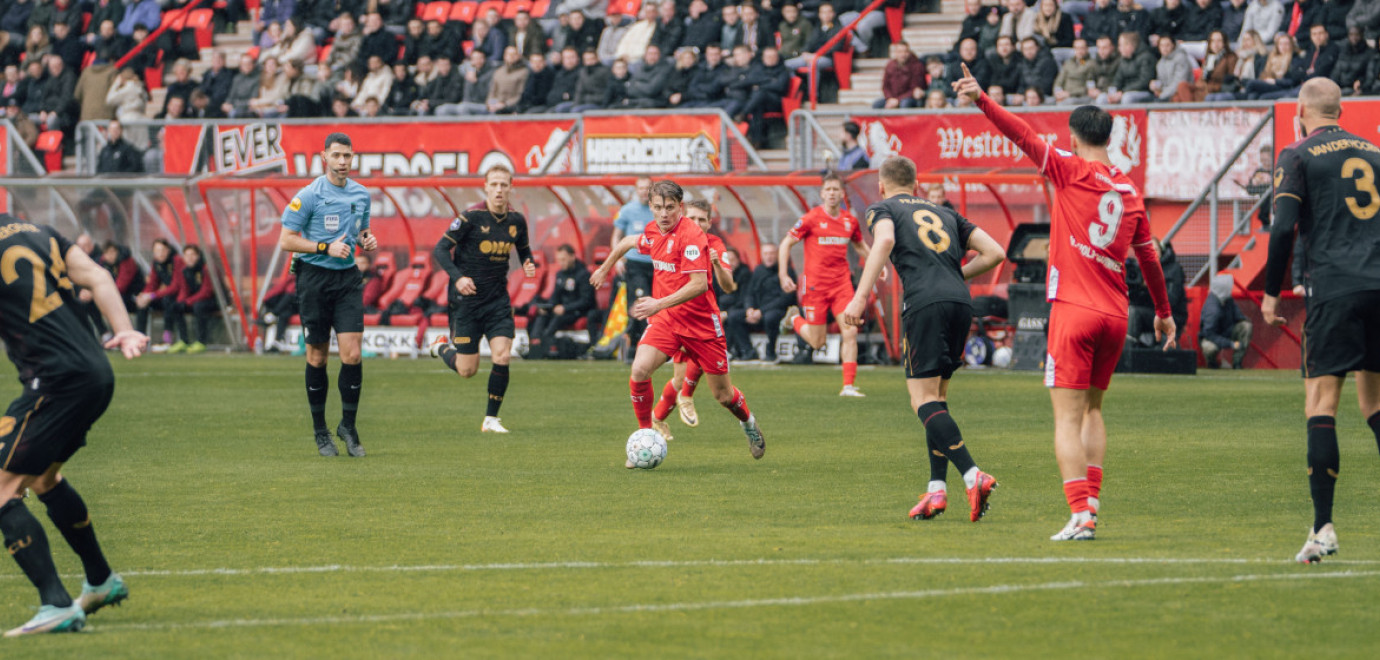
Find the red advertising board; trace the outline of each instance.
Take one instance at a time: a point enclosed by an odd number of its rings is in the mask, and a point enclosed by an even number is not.
[[[630,115],[612,116],[592,115],[584,118],[582,148],[584,173],[634,173],[715,172],[724,170],[720,156],[721,116],[717,114],[697,115]]]
[[[1374,143],[1380,143],[1380,99],[1370,98],[1345,98],[1342,102],[1342,112],[1338,122],[1342,128]],[[1291,100],[1275,103],[1275,149],[1276,153],[1304,136],[1299,135],[1295,120],[1297,113],[1297,103]]]
[[[332,132],[344,132],[352,137],[358,176],[431,176],[478,174],[494,164],[505,164],[521,174],[539,170],[556,149],[558,162],[552,171],[567,171],[560,161],[570,159],[569,150],[563,147],[575,120],[537,120],[506,122],[404,122],[360,124],[308,124],[261,122],[241,122],[214,124],[169,124],[164,131],[164,170],[171,175],[235,171],[252,168],[302,175],[323,173],[320,155],[325,138]]]
[[[862,128],[860,142],[875,165],[891,154],[905,155],[915,161],[920,171],[1032,168],[1036,166],[980,112],[889,116],[856,115],[851,118]],[[1145,180],[1143,151],[1146,133],[1146,112],[1142,110],[1112,110],[1115,122],[1108,150],[1114,164],[1128,173],[1136,184],[1143,187]],[[1032,128],[1054,146],[1067,149],[1070,145],[1067,111],[1021,112],[1020,117],[1030,124]]]

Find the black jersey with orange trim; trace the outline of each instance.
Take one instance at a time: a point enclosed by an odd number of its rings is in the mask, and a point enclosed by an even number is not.
[[[878,221],[889,221],[893,224],[895,241],[890,257],[899,274],[904,292],[903,314],[939,302],[954,302],[971,304],[971,295],[962,273],[962,266],[969,239],[976,227],[955,211],[912,195],[895,195],[873,204],[865,212],[865,220],[870,230]]]
[[[516,249],[521,264],[531,259],[527,222],[521,213],[511,210],[498,216],[483,207],[462,212],[449,227],[437,244],[434,255],[439,264],[451,275],[452,282],[461,277],[469,277],[474,281],[477,291],[473,296],[465,296],[463,301],[477,303],[508,296],[507,283],[510,268],[510,254]],[[456,299],[453,285],[451,299]]]

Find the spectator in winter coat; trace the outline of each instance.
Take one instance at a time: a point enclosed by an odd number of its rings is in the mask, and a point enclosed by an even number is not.
[[[149,323],[150,312],[156,311],[164,313],[164,343],[171,343],[171,332],[173,325],[170,318],[171,313],[176,309],[176,304],[182,284],[183,261],[168,241],[160,238],[154,240],[152,248],[153,261],[143,291],[136,296],[137,320],[136,328],[149,335],[151,329]]]
[[[82,62],[88,49],[87,45],[66,23],[60,22],[54,24],[52,28],[53,39],[51,44],[53,53],[62,58],[67,69],[76,72],[80,71]]]
[[[1011,37],[1014,44],[1034,34],[1034,26],[1037,10],[1028,8],[1024,0],[1004,0],[1004,4],[1007,10],[1006,14],[1002,17],[999,35]]]
[[[1018,63],[1019,80],[1018,88],[1022,90],[1033,88],[1038,90],[1042,97],[1052,96],[1054,82],[1058,74],[1058,67],[1048,50],[1042,49],[1037,39],[1030,36],[1021,42],[1022,56]]]
[[[722,49],[729,51],[738,45],[742,45],[742,31],[741,18],[737,6],[730,2],[721,7],[720,31],[718,41]]]
[[[639,13],[639,20],[627,28],[618,41],[614,54],[615,59],[625,59],[630,63],[642,61],[650,45],[657,26],[657,7],[654,3],[648,2],[641,6]],[[638,67],[632,66],[635,76]]]
[[[485,53],[487,61],[498,62],[503,59],[503,52],[507,45],[507,38],[503,31],[493,26],[485,20],[480,19],[475,21],[472,27],[472,38],[475,50],[479,50]]]
[[[535,108],[544,106],[547,92],[550,88],[554,79],[554,71],[548,66],[545,54],[534,54],[528,57],[529,75],[516,111],[520,113],[528,112]],[[594,59],[597,63],[597,54]]]
[[[885,68],[882,83],[883,98],[879,99],[872,104],[874,108],[896,109],[916,107],[919,103],[919,98],[925,87],[925,66],[914,56],[905,40],[890,45],[890,57]]]
[[[395,79],[392,69],[377,55],[371,55],[367,62],[367,71],[351,104],[357,111],[361,110],[366,99],[373,98],[377,100],[387,99]]]
[[[1107,36],[1115,39],[1119,32],[1118,25],[1118,11],[1115,0],[1095,0],[1094,6],[1084,18],[1082,22],[1083,28],[1079,36],[1087,40],[1089,44],[1094,43],[1102,36]]]
[[[1245,13],[1241,32],[1254,29],[1265,43],[1271,43],[1275,34],[1281,26],[1284,14],[1283,7],[1279,0],[1252,0]]]
[[[1193,81],[1193,71],[1195,64],[1191,57],[1179,46],[1173,36],[1167,33],[1160,36],[1157,47],[1161,57],[1156,66],[1156,78],[1150,82],[1150,90],[1156,94],[1156,99],[1163,102],[1171,101],[1178,95],[1191,98],[1189,90]]]
[[[733,59],[731,65],[725,69],[723,80],[725,103],[722,107],[731,118],[739,119],[742,111],[750,97],[753,86],[751,76],[752,54],[750,49],[744,45],[739,45],[733,49]]]
[[[420,89],[419,98],[413,105],[413,113],[419,115],[425,115],[434,113],[435,109],[443,105],[458,103],[463,96],[464,88],[464,80],[455,69],[450,58],[444,56],[437,59],[434,63],[434,76]]]
[[[976,40],[969,38],[960,43],[958,49],[958,58],[947,65],[945,79],[952,81],[963,79],[962,68],[964,65],[983,89],[987,89],[991,84],[991,71],[986,58],[980,57],[978,44]],[[951,87],[944,89],[946,96],[954,96],[954,90]]]
[[[1118,51],[1120,59],[1116,72],[1107,88],[1097,101],[1098,105],[1113,104],[1129,104],[1153,101],[1154,95],[1150,90],[1150,83],[1156,76],[1156,60],[1147,48],[1142,48],[1139,32],[1127,31],[1118,36]]]
[[[1053,95],[1056,102],[1061,105],[1083,105],[1091,102],[1089,91],[1097,87],[1094,71],[1095,63],[1090,53],[1085,39],[1080,38],[1073,42],[1074,55],[1064,62],[1054,82]]]
[[[769,46],[762,49],[760,61],[753,65],[753,70],[750,76],[753,82],[753,89],[745,106],[741,111],[749,123],[749,128],[746,136],[757,148],[763,148],[767,142],[769,126],[765,114],[782,111],[781,101],[787,94],[793,74],[781,61],[779,53],[774,47]]]
[[[1197,102],[1204,101],[1211,94],[1219,93],[1229,85],[1234,83],[1238,57],[1229,47],[1224,33],[1219,30],[1214,30],[1210,34],[1207,44],[1207,51],[1202,67],[1202,78],[1194,84],[1194,93],[1193,100]]]
[[[1345,40],[1348,26],[1346,20],[1349,13],[1354,6],[1356,0],[1317,0],[1317,14],[1314,23],[1322,23],[1327,29],[1330,42],[1337,44]]]
[[[779,325],[789,306],[795,303],[795,294],[782,291],[777,270],[778,247],[774,245],[763,245],[761,252],[761,261],[745,287],[743,305],[740,312],[736,310],[730,312],[725,322],[725,331],[729,345],[738,348],[740,358],[757,359],[756,351],[751,348],[750,332],[761,331],[767,334],[768,341],[764,360],[777,361],[776,342],[779,332]],[[790,278],[795,280],[795,271],[790,269]]]
[[[567,46],[561,53],[561,67],[555,71],[552,84],[547,91],[546,104],[543,108],[534,108],[528,112],[537,112],[556,107],[562,103],[573,102],[579,79],[581,59],[573,47]]]
[[[727,68],[723,61],[723,51],[715,42],[706,47],[704,53],[704,62],[696,70],[689,84],[681,105],[688,108],[719,107],[724,103],[724,90],[725,72]]]
[[[758,7],[748,2],[744,2],[739,8],[742,28],[740,34],[741,43],[751,48],[755,56],[759,57],[763,49],[768,46],[775,46],[774,38],[761,17]]]
[[[122,123],[137,122],[147,119],[146,108],[149,97],[137,73],[131,67],[123,67],[107,92],[106,101],[108,105],[116,108],[116,116]],[[147,147],[147,133],[143,132],[137,139],[132,134],[125,137],[139,147]]]
[[[672,0],[664,0],[657,8],[657,18],[653,34],[650,43],[657,45],[664,54],[674,53],[682,44],[685,38],[685,24],[683,19],[677,12],[676,3]]]
[[[546,49],[546,35],[536,23],[531,20],[530,13],[526,10],[517,11],[512,24],[507,30],[507,43],[517,47],[524,60],[535,54],[545,55]]]
[[[807,18],[801,15],[798,6],[789,2],[781,7],[782,19],[778,26],[780,37],[779,49],[782,57],[788,61],[798,56],[806,48],[813,36],[814,30],[814,24]]]
[[[860,170],[868,169],[870,165],[866,152],[857,141],[861,131],[859,124],[852,121],[846,121],[843,125],[843,134],[841,138],[842,152],[836,168],[841,171]]]
[[[161,24],[161,12],[157,0],[133,0],[125,5],[125,11],[123,17],[117,26],[118,33],[125,36],[133,36],[135,25],[144,25],[150,29]]]
[[[976,42],[979,38],[983,27],[987,23],[989,13],[995,13],[999,15],[1003,11],[1000,7],[984,6],[982,0],[964,0],[964,17],[958,35],[955,40],[952,50],[956,53],[964,39],[972,39]]]
[[[1044,48],[1057,48],[1070,47],[1075,37],[1074,21],[1073,17],[1061,11],[1058,0],[1040,0],[1033,25],[1035,37],[1039,40]]]
[[[450,58],[452,62],[460,56],[460,43],[450,31],[446,30],[441,22],[432,20],[426,23],[425,32],[417,46],[419,57],[430,57],[433,61],[443,56]]]
[[[377,13],[369,13],[364,16],[360,47],[353,62],[360,65],[367,65],[369,58],[376,56],[380,58],[385,66],[391,68],[391,64],[397,58],[398,51],[396,35],[386,30],[381,15]]]
[[[144,172],[142,152],[124,139],[123,132],[123,126],[119,120],[111,120],[106,129],[106,144],[97,155],[97,174],[127,174],[140,173]]]
[[[292,60],[296,60],[304,62],[315,62],[317,53],[315,37],[310,30],[303,29],[298,19],[291,19],[283,24],[280,40],[273,47],[261,50],[259,59],[261,63],[267,59],[272,58],[277,59],[282,63]],[[391,55],[396,55],[396,47],[393,46]]]
[[[689,13],[682,41],[682,45],[698,48],[703,52],[711,43],[720,47],[721,23],[717,13],[710,10],[708,3],[704,0],[692,0],[689,4]]]
[[[1359,27],[1348,28],[1347,39],[1341,46],[1337,62],[1332,71],[1331,78],[1342,90],[1343,95],[1358,95],[1366,92],[1366,85],[1372,84],[1368,73],[1372,71],[1377,61],[1377,52],[1366,45],[1363,30]]]
[[[1232,369],[1241,369],[1253,334],[1252,324],[1239,309],[1232,296],[1234,281],[1230,274],[1220,274],[1212,278],[1210,285],[1210,293],[1202,308],[1199,335],[1200,346],[1206,365],[1214,369],[1220,368],[1219,355],[1223,350],[1232,349]]]
[[[818,15],[819,24],[805,50],[800,55],[785,62],[786,67],[793,70],[809,66],[812,55],[819,53],[818,67],[822,70],[833,68],[831,54],[839,48],[841,42],[837,43],[825,50],[825,46],[843,27],[837,22],[833,5],[829,3],[819,4]]]
[[[668,92],[667,106],[671,108],[680,108],[686,100],[686,91],[699,69],[695,49],[688,47],[682,47],[675,52],[674,61],[674,66],[668,77],[666,88]]]
[[[1229,44],[1236,44],[1240,37],[1244,23],[1245,15],[1249,8],[1250,0],[1218,0],[1222,15],[1221,27],[1228,40]]]
[[[261,75],[254,58],[247,54],[241,55],[238,72],[235,76],[222,109],[228,117],[245,117],[250,113],[249,104],[251,100],[257,96]]]
[[[1380,36],[1380,0],[1355,0],[1346,18],[1346,27],[1360,27],[1367,39],[1375,39]]]
[[[617,60],[609,67],[611,76],[608,93],[605,100],[604,107],[609,108],[619,107],[627,96],[627,87],[630,80],[629,68],[627,62],[622,60]]]
[[[1312,48],[1293,56],[1285,75],[1251,81],[1246,84],[1247,98],[1264,100],[1296,97],[1299,89],[1306,80],[1316,77],[1329,77],[1338,57],[1338,48],[1328,42],[1326,27],[1316,24],[1310,31],[1310,36]],[[1276,36],[1277,55],[1272,55],[1268,67],[1276,66],[1283,56],[1294,53],[1291,45],[1293,40],[1286,32],[1278,32]]]
[[[170,315],[174,330],[179,340],[169,347],[168,353],[177,353],[185,351],[191,355],[206,350],[205,342],[209,337],[210,324],[219,306],[216,300],[211,274],[207,271],[203,253],[199,246],[191,244],[183,248],[183,266],[181,276],[182,281],[173,311]],[[194,314],[197,330],[196,341],[190,341],[185,314]]]
[[[603,20],[587,18],[586,14],[578,11],[568,13],[567,25],[561,29],[564,36],[562,49],[566,47],[574,48],[578,54],[589,49],[598,49],[604,28]]]
[[[131,255],[129,248],[118,244],[113,241],[109,241],[103,246],[100,263],[110,273],[123,300],[127,311],[132,312],[137,311],[136,297],[146,284],[142,273],[138,265]]]
[[[1151,28],[1149,13],[1134,0],[1118,0],[1117,9],[1117,37],[1126,32],[1136,32],[1142,43],[1146,43]]]
[[[576,257],[574,248],[567,244],[563,244],[556,249],[555,261],[558,268],[554,282],[554,289],[550,297],[534,306],[535,319],[531,322],[531,341],[528,359],[547,359],[556,357],[555,339],[558,332],[570,327],[596,309],[596,292],[589,282],[589,268]]]
[[[510,45],[505,50],[502,64],[492,74],[486,105],[490,114],[510,114],[515,112],[530,73],[522,58],[521,51],[515,46]]]
[[[49,54],[44,60],[49,77],[43,84],[37,124],[45,126],[47,130],[67,130],[73,127],[78,116],[78,107],[75,102],[74,97],[77,79],[75,73],[66,68],[62,58]]]
[[[1024,91],[1020,88],[1020,59],[1015,52],[1014,43],[1011,38],[1004,35],[998,38],[995,52],[988,55],[987,62],[989,72],[989,89],[993,87],[1001,89],[1008,96]]]
[[[226,57],[224,51],[215,51],[212,56],[210,68],[204,73],[199,87],[205,92],[212,106],[218,108],[224,105],[229,95],[236,74],[226,66]]]
[[[1223,20],[1223,12],[1218,0],[1191,0],[1187,7],[1188,16],[1182,24],[1178,36],[1181,41],[1190,42],[1206,42],[1212,31],[1221,29]]]
[[[1168,34],[1177,39],[1182,31],[1189,18],[1190,13],[1183,0],[1165,0],[1164,5],[1150,12],[1150,45],[1158,48],[1158,38],[1162,35]]]
[[[669,61],[662,58],[659,48],[653,45],[648,45],[641,66],[633,71],[627,87],[627,97],[623,103],[623,107],[634,108],[656,108],[665,107],[669,93],[667,81],[673,67]]]

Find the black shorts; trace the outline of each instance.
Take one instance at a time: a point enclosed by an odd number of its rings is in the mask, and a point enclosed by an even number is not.
[[[95,384],[88,382],[79,387],[59,390],[25,388],[20,396],[11,403],[0,423],[0,469],[14,473],[29,475],[41,475],[54,463],[66,463],[86,442],[87,432],[108,407],[114,392],[113,379],[99,379]]]
[[[452,343],[459,354],[470,355],[478,354],[480,338],[485,336],[491,340],[496,337],[514,338],[515,326],[511,301],[506,294],[483,301],[472,302],[462,297],[457,301],[452,299],[449,312]]]
[[[962,353],[971,327],[972,309],[969,304],[956,302],[937,302],[902,315],[902,350],[908,380],[937,377],[948,379],[962,364]]]
[[[357,268],[339,269],[329,269],[298,262],[297,267],[297,284],[299,312],[305,336],[305,343],[312,345],[329,344],[331,329],[338,333],[363,333],[363,278]]]
[[[1361,370],[1380,373],[1380,290],[1354,293],[1309,305],[1304,325],[1303,346],[1305,377],[1344,376],[1347,372]]]

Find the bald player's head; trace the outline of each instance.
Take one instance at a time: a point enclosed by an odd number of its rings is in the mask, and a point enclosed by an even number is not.
[[[1317,77],[1309,80],[1302,85],[1298,97],[1298,115],[1301,121],[1307,122],[1308,126],[1305,130],[1310,131],[1322,126],[1335,123],[1341,113],[1341,90],[1336,83],[1325,77]]]

